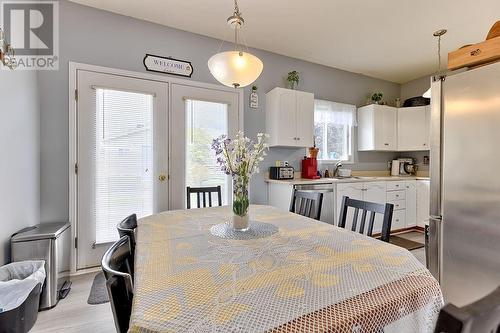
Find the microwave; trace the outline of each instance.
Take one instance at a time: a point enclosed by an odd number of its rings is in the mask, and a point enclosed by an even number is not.
[[[279,167],[273,166],[271,167],[270,168],[269,177],[270,179],[279,180],[285,180],[294,179],[294,168],[289,166],[281,166]]]

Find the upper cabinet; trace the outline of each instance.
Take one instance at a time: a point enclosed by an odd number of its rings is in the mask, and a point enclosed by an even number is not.
[[[397,151],[397,108],[383,105],[376,105],[375,104],[358,108],[358,151]]]
[[[303,147],[313,147],[314,117],[314,94],[300,91],[281,88],[275,88],[266,94],[266,132],[270,135],[269,142],[270,146]]]
[[[429,150],[429,138],[430,116],[430,106],[423,106],[419,107],[414,107],[398,108],[398,151],[416,151]]]
[[[369,105],[358,109],[358,151],[418,151],[429,150],[430,114],[430,106],[398,108],[380,105]]]

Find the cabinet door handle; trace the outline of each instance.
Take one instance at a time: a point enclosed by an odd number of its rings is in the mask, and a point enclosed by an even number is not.
[[[297,140],[300,140],[300,137],[298,137]]]
[[[389,144],[388,143],[384,143],[385,146],[389,146]]]

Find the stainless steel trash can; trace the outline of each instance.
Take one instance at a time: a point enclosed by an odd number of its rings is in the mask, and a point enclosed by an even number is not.
[[[63,222],[61,223],[49,223],[41,224],[23,229],[18,232],[11,237],[11,247],[12,261],[33,260],[45,260],[46,279],[40,299],[40,310],[50,309],[56,305],[59,299],[64,298],[70,290],[71,283],[69,278],[70,268],[71,238],[70,227],[70,223]]]

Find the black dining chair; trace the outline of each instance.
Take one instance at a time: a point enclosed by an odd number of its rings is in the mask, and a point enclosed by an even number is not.
[[[106,285],[117,332],[123,333],[128,331],[132,305],[133,293],[133,287],[131,263],[132,254],[130,238],[127,236],[123,236],[106,251],[101,261],[101,265],[106,281]]]
[[[315,219],[320,221],[321,214],[321,210],[323,197],[323,193],[320,192],[302,191],[294,189],[292,195],[290,207],[289,211],[297,214]]]
[[[493,292],[473,303],[460,308],[453,305],[449,304],[442,308],[439,315],[434,332],[437,333],[500,333],[500,286]]]
[[[216,193],[218,201],[218,206],[222,206],[222,201],[221,186],[209,187],[190,187],[188,186],[186,191],[187,195],[187,209],[191,209],[191,194],[196,194],[197,202],[197,208],[203,208],[207,207],[207,196],[208,198],[208,207],[212,207],[212,193]]]
[[[389,242],[394,206],[395,205],[387,203],[385,204],[381,204],[358,200],[352,199],[346,196],[343,196],[338,226],[344,228],[346,227],[349,206],[350,207],[354,208],[354,212],[351,230],[371,237],[373,233],[373,229],[375,220],[375,214],[383,214],[383,222],[381,236],[381,241]],[[362,212],[359,228],[358,230],[358,219],[360,209]],[[367,213],[370,212],[368,226],[366,223]],[[364,230],[366,226],[368,230]]]
[[[137,218],[136,214],[131,214],[120,222],[117,226],[118,233],[120,238],[124,236],[128,236],[130,239],[132,257],[131,261],[132,267],[133,270],[133,264],[135,252],[136,238]]]

